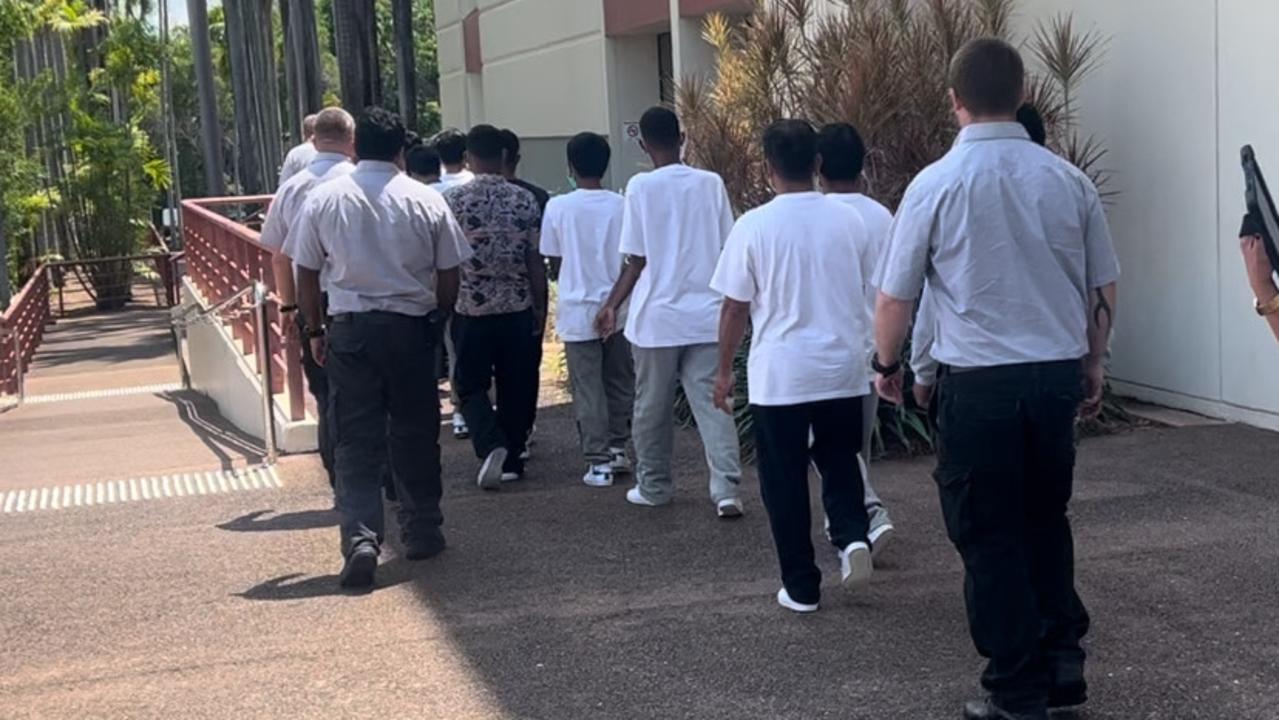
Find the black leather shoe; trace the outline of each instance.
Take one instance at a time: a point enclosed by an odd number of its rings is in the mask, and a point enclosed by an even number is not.
[[[999,708],[990,698],[979,701],[971,701],[964,706],[964,720],[1047,720],[1048,716],[1046,712],[1036,714],[1014,713]]]
[[[1050,692],[1048,703],[1048,708],[1050,713],[1071,711],[1087,704],[1087,683],[1081,680],[1053,687]]]
[[[347,557],[339,578],[339,585],[344,588],[357,589],[372,588],[378,561],[378,548],[371,543],[365,542],[356,546]]]

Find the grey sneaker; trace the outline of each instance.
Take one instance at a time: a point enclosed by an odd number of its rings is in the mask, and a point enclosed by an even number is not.
[[[877,560],[889,543],[893,536],[895,529],[887,510],[880,505],[871,511],[868,538],[871,545],[873,557]]]

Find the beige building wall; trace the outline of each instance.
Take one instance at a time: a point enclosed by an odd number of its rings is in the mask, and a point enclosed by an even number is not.
[[[1071,11],[1083,28],[1095,28],[1111,39],[1103,66],[1083,87],[1080,110],[1087,130],[1096,133],[1111,151],[1105,163],[1114,173],[1114,188],[1120,192],[1108,214],[1124,268],[1112,369],[1122,391],[1166,404],[1279,429],[1279,350],[1265,324],[1251,311],[1251,294],[1242,268],[1237,236],[1244,205],[1239,150],[1246,142],[1255,145],[1263,169],[1279,179],[1279,91],[1258,80],[1279,65],[1279,44],[1260,40],[1257,28],[1279,28],[1279,4],[1268,0],[1123,0],[1024,0],[1024,22]]]

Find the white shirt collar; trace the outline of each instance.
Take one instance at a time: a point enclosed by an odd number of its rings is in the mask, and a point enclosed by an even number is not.
[[[356,170],[362,174],[373,173],[396,173],[400,172],[399,167],[392,162],[375,160],[359,160],[356,165]]]
[[[1030,140],[1030,136],[1022,125],[1016,122],[992,122],[990,123],[976,123],[963,128],[956,139],[956,146],[973,142],[1007,139]]]

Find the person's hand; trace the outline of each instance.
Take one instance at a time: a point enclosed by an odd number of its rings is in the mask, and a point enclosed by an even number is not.
[[[1274,296],[1276,289],[1273,278],[1273,269],[1266,251],[1263,239],[1257,235],[1241,237],[1241,249],[1250,284],[1257,300],[1263,304]]]
[[[1086,420],[1095,418],[1101,413],[1104,389],[1104,359],[1085,358],[1083,362],[1084,378],[1084,399],[1080,406],[1079,413],[1080,418]]]
[[[536,337],[540,337],[544,335],[546,322],[546,312],[535,307],[534,310],[534,324],[533,335]]]
[[[900,369],[891,376],[878,375],[875,380],[876,390],[880,398],[894,405],[900,405],[904,402],[903,389],[904,371]]]
[[[616,311],[611,307],[606,305],[600,310],[595,319],[595,326],[602,338],[606,339],[612,336],[616,331]]]
[[[734,374],[730,371],[725,372],[718,372],[716,377],[713,396],[714,404],[717,408],[730,415],[734,415],[734,403],[733,392],[735,385],[735,379]]]
[[[924,384],[917,381],[913,386],[912,392],[917,406],[922,409],[927,410],[930,405],[934,391],[934,385]]]
[[[322,336],[310,338],[310,344],[312,356],[317,366],[325,367],[327,358],[327,348],[326,339]]]

